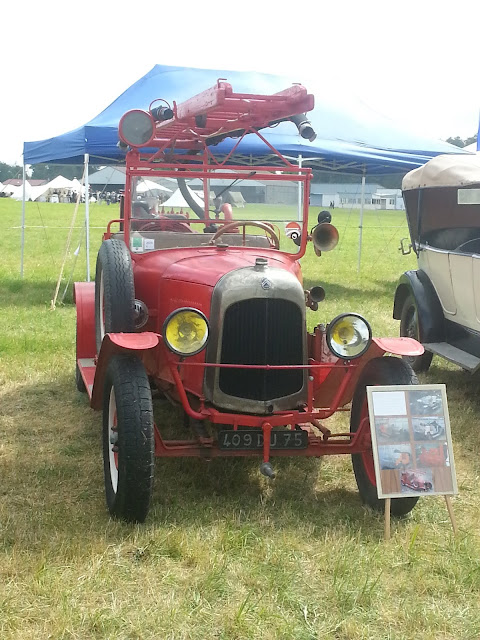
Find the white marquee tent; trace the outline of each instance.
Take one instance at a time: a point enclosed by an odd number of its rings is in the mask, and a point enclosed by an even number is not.
[[[151,180],[143,179],[139,183],[136,188],[137,193],[144,193],[148,192],[161,191],[165,192],[172,193],[172,190],[157,183]]]
[[[23,197],[23,185],[16,186],[9,184],[4,186],[0,191],[9,195],[13,199],[18,201],[22,201]],[[27,181],[25,185],[25,197],[27,200],[32,199],[32,191],[33,187]]]
[[[179,189],[177,189],[168,200],[163,203],[161,207],[173,207],[190,208],[188,204],[181,193]],[[193,200],[203,208],[203,201],[199,195],[199,194],[193,191],[187,186],[187,188]]]

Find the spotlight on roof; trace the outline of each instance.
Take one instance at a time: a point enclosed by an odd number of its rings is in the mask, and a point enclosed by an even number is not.
[[[156,107],[152,108],[150,112],[153,117],[155,121],[163,121],[168,120],[173,118],[174,114],[172,109],[164,106],[159,106],[161,107]]]
[[[119,124],[119,138],[128,145],[134,147],[145,146],[152,140],[155,129],[155,122],[152,115],[142,110],[131,110],[122,117]]]

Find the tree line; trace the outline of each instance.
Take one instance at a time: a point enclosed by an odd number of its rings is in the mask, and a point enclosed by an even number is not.
[[[60,175],[70,180],[74,178],[81,180],[84,169],[84,165],[69,165],[47,164],[37,164],[31,166],[29,172],[29,179],[42,180],[49,181]],[[4,182],[8,179],[22,179],[23,173],[23,167],[16,165],[10,165],[6,163],[0,162],[0,182]],[[100,165],[89,165],[89,175],[99,170]]]

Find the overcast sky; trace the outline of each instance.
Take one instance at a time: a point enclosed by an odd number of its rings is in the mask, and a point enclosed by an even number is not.
[[[433,138],[470,137],[478,131],[480,100],[479,64],[480,46],[477,33],[480,15],[480,0],[457,0],[452,3],[427,0],[359,0],[285,2],[265,0],[200,0],[179,2],[140,0],[134,2],[87,0],[77,2],[49,0],[23,0],[3,12],[0,45],[2,65],[2,87],[0,107],[0,161],[22,164],[23,142],[53,137],[82,125],[100,112],[128,87],[157,64],[260,71],[289,74],[308,86],[310,76],[320,80],[325,91],[359,98],[375,110],[412,129]]]

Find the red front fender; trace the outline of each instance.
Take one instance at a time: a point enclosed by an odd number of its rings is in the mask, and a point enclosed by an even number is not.
[[[370,347],[362,357],[348,362],[343,362],[331,354],[326,347],[325,336],[319,337],[324,343],[323,349],[316,348],[316,353],[321,356],[318,360],[312,359],[310,363],[315,364],[326,363],[326,368],[312,369],[311,374],[314,379],[313,395],[316,407],[330,407],[336,397],[337,391],[344,380],[348,369],[353,369],[346,387],[341,397],[337,402],[338,406],[343,406],[350,402],[353,396],[355,388],[364,366],[373,358],[381,357],[387,353],[402,356],[415,356],[423,354],[424,350],[423,346],[414,339],[405,337],[393,338],[373,338]]]
[[[96,367],[91,400],[91,407],[98,410],[102,409],[103,391],[105,373],[109,362],[112,356],[118,353],[130,353],[139,357],[147,350],[155,348],[159,342],[159,337],[154,332],[144,332],[140,333],[110,333],[105,335],[101,347]]]
[[[403,356],[421,356],[424,352],[424,347],[419,342],[412,338],[404,337],[399,337],[397,338],[373,338],[372,340],[380,349],[386,353],[390,353]]]

